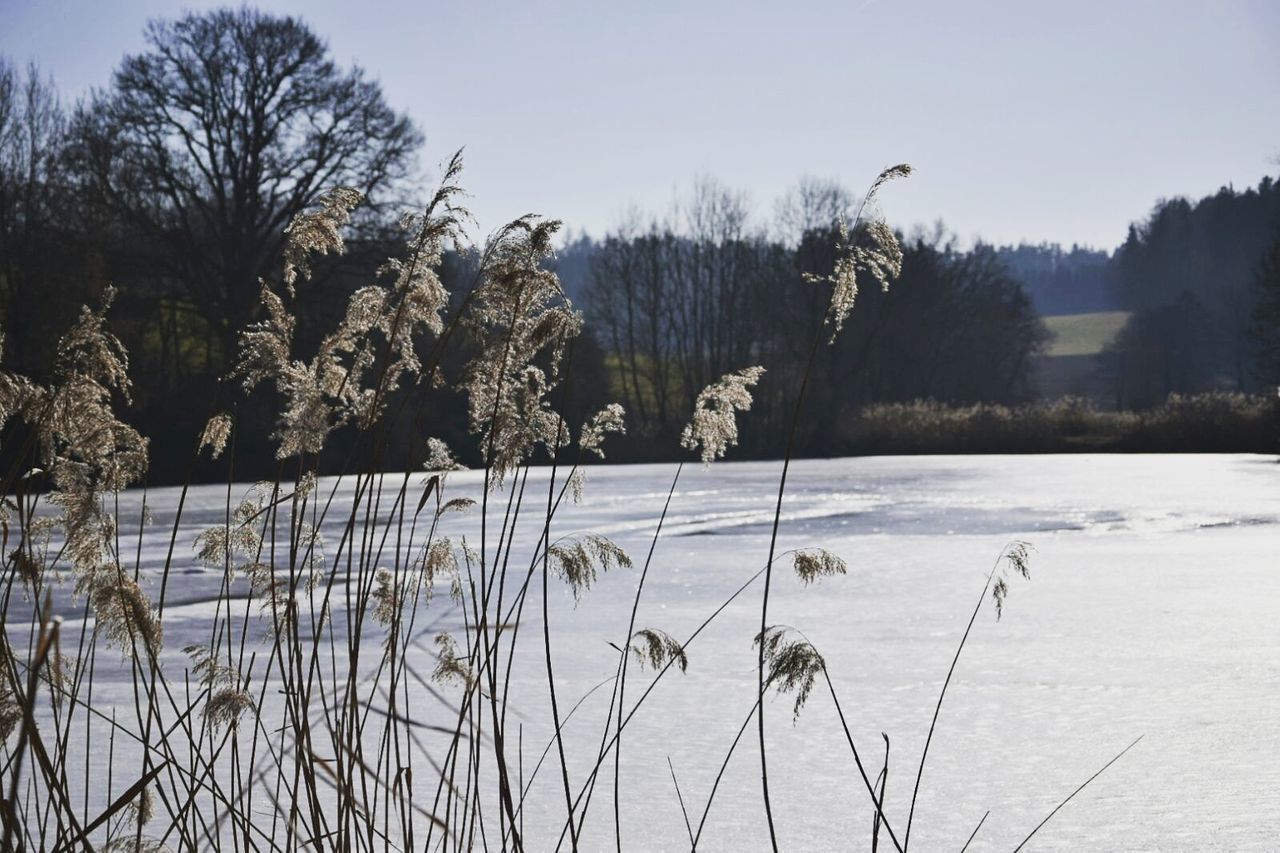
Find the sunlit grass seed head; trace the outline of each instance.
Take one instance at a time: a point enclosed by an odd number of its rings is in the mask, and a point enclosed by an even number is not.
[[[629,649],[632,655],[640,665],[657,670],[673,662],[683,673],[688,670],[688,659],[684,646],[666,632],[658,629],[640,629],[633,634]]]
[[[805,549],[795,552],[793,565],[797,575],[804,584],[808,585],[821,578],[837,575],[843,575],[847,573],[847,566],[845,561],[833,553],[824,549]]]
[[[547,550],[548,555],[554,562],[558,573],[571,589],[576,600],[580,600],[582,595],[598,578],[598,573],[617,568],[628,569],[632,567],[632,560],[620,547],[605,537],[593,533],[552,544]]]
[[[784,626],[771,626],[755,638],[755,644],[763,647],[766,670],[765,687],[771,687],[781,695],[794,693],[793,721],[797,719],[812,690],[817,677],[825,670],[825,660],[806,639],[788,639],[792,630]]]
[[[755,366],[727,374],[701,391],[696,400],[692,418],[682,432],[680,442],[682,447],[699,452],[704,464],[708,464],[724,456],[728,448],[737,444],[739,437],[736,412],[750,410],[753,401],[750,389],[755,386],[765,371],[763,367]]]

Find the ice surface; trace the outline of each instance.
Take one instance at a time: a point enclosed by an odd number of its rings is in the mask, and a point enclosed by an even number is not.
[[[792,465],[778,549],[824,546],[848,560],[850,574],[804,588],[782,562],[773,582],[770,622],[798,626],[824,655],[860,749],[878,771],[886,731],[892,744],[886,812],[900,832],[934,702],[987,572],[1008,540],[1033,542],[1032,581],[1013,580],[1003,620],[984,604],[947,697],[922,783],[912,842],[921,850],[958,849],[986,811],[991,811],[971,850],[1010,850],[1069,792],[1140,734],[1144,740],[1053,819],[1032,844],[1035,850],[1274,850],[1280,842],[1280,470],[1272,458],[1242,455],[1062,455],[805,460]],[[622,752],[622,833],[632,851],[689,847],[668,764],[670,759],[695,826],[721,760],[754,700],[759,588],[753,586],[689,647],[689,673],[666,677],[628,728]],[[685,466],[659,543],[637,621],[683,638],[765,562],[780,462]],[[870,809],[828,696],[817,690],[794,726],[787,698],[767,702],[771,788],[780,842],[786,850],[864,849],[870,837]],[[558,692],[564,707],[612,675],[638,574],[619,572],[605,577],[576,607],[567,590],[555,590],[551,616]],[[673,465],[591,467],[583,503],[561,509],[551,535],[591,531],[611,536],[642,563],[675,470]],[[164,611],[168,661],[179,666],[181,646],[206,640],[222,573],[197,566],[191,544],[197,532],[226,516],[227,486],[195,487],[187,496]],[[754,725],[729,765],[699,849],[752,850],[766,848]],[[533,633],[512,681],[512,708],[522,719],[526,774],[547,742],[546,674]],[[552,848],[565,816],[557,766],[548,760],[532,792],[524,830],[532,849]],[[566,727],[571,780],[580,785],[596,754],[609,690],[588,697]],[[154,595],[179,491],[165,488],[146,495],[157,520],[144,539],[142,562]],[[583,850],[612,848],[612,760],[593,800]],[[521,542],[536,540],[548,472],[535,469],[527,487],[534,498]],[[337,543],[350,508],[351,488],[342,483],[324,527],[327,541]],[[477,540],[476,513],[447,517],[442,533]],[[478,472],[450,475],[448,496],[480,496]],[[95,687],[95,704],[130,695],[124,679]],[[441,596],[431,605],[433,625],[457,623]],[[631,669],[628,701],[640,694],[652,675]],[[121,517],[137,518],[141,495],[122,496]],[[409,487],[416,500],[423,476],[414,474]],[[423,716],[444,710],[424,702]]]

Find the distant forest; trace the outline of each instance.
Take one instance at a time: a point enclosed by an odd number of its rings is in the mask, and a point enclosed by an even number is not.
[[[996,251],[999,258],[1026,290],[1036,310],[1043,315],[1058,315],[1108,311],[1122,308],[1122,303],[1111,274],[1111,255],[1105,251],[1073,245],[1069,250],[1057,244],[1024,244],[1014,246],[1000,246]]]
[[[254,320],[260,279],[279,279],[283,229],[333,185],[353,185],[372,201],[353,225],[348,254],[322,259],[308,288],[297,339],[304,348],[334,323],[351,293],[401,250],[397,218],[417,202],[423,134],[360,68],[338,68],[321,39],[301,22],[246,9],[195,14],[149,26],[145,51],[124,58],[106,85],[75,105],[64,104],[47,74],[0,59],[0,322],[5,366],[38,378],[57,369],[56,341],[84,304],[97,304],[109,283],[118,291],[109,319],[129,351],[134,387],[128,417],[152,440],[153,480],[182,481],[195,437],[216,406],[237,405],[240,477],[269,474],[272,399],[243,396],[227,377],[239,329]],[[1113,252],[1057,244],[963,247],[939,231],[905,236],[902,276],[888,289],[864,286],[845,335],[820,353],[798,452],[809,456],[845,452],[850,423],[865,406],[923,400],[955,405],[1032,403],[1040,397],[1036,372],[1050,338],[1043,316],[1114,310],[1130,311],[1128,323],[1096,360],[1109,389],[1098,405],[1137,410],[1160,405],[1171,395],[1223,389],[1254,393],[1280,383],[1280,185],[1269,177],[1242,192],[1229,187],[1198,201],[1176,198],[1159,202]],[[617,398],[628,411],[628,436],[613,459],[669,459],[699,389],[727,371],[762,363],[768,370],[743,433],[743,456],[777,451],[789,386],[800,376],[820,293],[805,277],[831,270],[838,225],[858,205],[858,189],[807,177],[761,218],[741,194],[711,179],[700,180],[670,212],[634,216],[605,235],[570,237],[554,262],[568,294],[588,318],[588,332],[571,355],[571,413]],[[425,421],[446,441],[466,431],[465,407],[445,382],[442,389],[414,389],[412,430]],[[475,257],[454,252],[441,276],[458,294]],[[445,369],[456,369],[474,342],[458,339]]]
[[[926,399],[957,405],[980,403],[1017,404],[1037,399],[1036,366],[1050,338],[1041,317],[1121,310],[1129,313],[1128,323],[1093,361],[1104,407],[1136,410],[1161,406],[1171,395],[1225,390],[1255,394],[1280,384],[1280,184],[1265,176],[1254,189],[1224,189],[1198,201],[1176,198],[1159,202],[1113,253],[1052,244],[959,248],[938,228],[933,235],[908,237],[902,277],[889,291],[860,293],[852,334],[823,355],[826,423],[812,439],[822,445],[851,413],[868,404]],[[787,318],[808,298],[803,278],[832,261],[833,222],[847,214],[857,197],[842,187],[808,179],[781,202],[774,222],[752,229],[744,197],[706,181],[664,218],[628,225],[598,240],[581,237],[561,251],[559,269],[569,291],[584,305],[613,364],[614,383],[645,426],[666,433],[708,376],[729,362],[762,351],[787,364],[795,357],[785,342],[805,337]],[[785,374],[773,380],[782,388],[792,378]]]

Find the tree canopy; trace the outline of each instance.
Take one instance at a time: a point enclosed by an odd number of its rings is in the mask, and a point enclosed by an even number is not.
[[[379,86],[359,68],[340,69],[330,57],[325,43],[301,21],[245,8],[188,14],[174,21],[154,21],[146,28],[147,51],[124,58],[108,88],[98,92],[77,112],[73,124],[74,150],[89,197],[130,246],[145,253],[147,263],[133,266],[133,276],[150,278],[168,296],[186,301],[214,325],[220,341],[227,346],[254,308],[258,284],[278,255],[285,225],[324,190],[338,185],[355,187],[376,200],[391,200],[409,177],[422,137],[408,118],[388,106]]]

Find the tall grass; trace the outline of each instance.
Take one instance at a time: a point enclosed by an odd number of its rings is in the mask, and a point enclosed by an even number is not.
[[[1208,392],[1191,395],[1171,395],[1162,405],[1144,411],[1101,411],[1086,399],[1069,397],[1049,402],[1012,406],[996,404],[953,405],[932,401],[870,405],[850,415],[840,426],[838,444],[850,453],[998,453],[1100,451],[1190,452],[1273,452],[1280,443],[1280,398],[1274,394],[1254,395],[1232,392]]]
[[[564,515],[584,489],[585,467],[626,424],[621,407],[610,405],[583,424],[568,424],[550,400],[573,379],[573,343],[583,323],[545,264],[558,223],[525,216],[467,250],[456,157],[426,207],[403,218],[404,251],[352,296],[344,319],[308,354],[296,348],[294,306],[304,299],[313,256],[343,250],[342,230],[361,197],[337,188],[291,224],[280,278],[262,285],[260,319],[242,332],[240,358],[191,453],[227,458],[227,481],[219,507],[193,506],[188,486],[156,510],[168,527],[150,528],[145,440],[116,415],[129,393],[127,354],[106,327],[110,293],[64,336],[48,384],[0,373],[0,416],[14,440],[4,481],[0,672],[4,850],[359,850],[580,849],[593,803],[611,799],[617,849],[635,845],[622,832],[624,753],[633,722],[663,680],[687,667],[709,625],[751,591],[760,592],[757,692],[706,799],[696,829],[680,793],[691,849],[699,845],[725,769],[753,719],[757,725],[763,801],[773,848],[787,846],[773,824],[765,732],[766,693],[790,695],[796,717],[816,686],[829,692],[865,793],[860,808],[874,818],[868,844],[908,849],[916,798],[906,816],[884,809],[889,744],[878,769],[857,745],[821,653],[799,631],[769,623],[769,591],[776,571],[789,569],[806,585],[846,573],[844,560],[818,547],[777,553],[791,447],[785,448],[768,555],[691,633],[680,637],[638,619],[659,539],[683,469],[676,469],[644,561],[638,564],[608,537],[566,530]],[[563,642],[548,602],[559,584],[585,603],[602,572],[636,571],[638,581],[627,611],[614,615],[615,673],[584,696],[563,695]],[[431,434],[420,390],[440,383],[442,355],[463,335],[475,345],[461,383],[483,465],[478,499],[456,494],[454,453]],[[813,283],[831,288],[828,309],[815,318],[811,354],[834,338],[854,303],[860,274],[887,288],[902,258],[888,227],[855,223],[843,233],[840,259],[829,277]],[[749,407],[760,367],[743,366],[700,394],[681,443],[710,465],[737,442],[736,414]],[[237,398],[268,385],[281,399],[276,478],[247,489],[235,483]],[[194,560],[218,582],[199,607],[201,640],[176,650],[165,642]],[[597,690],[609,698],[599,738],[566,746],[567,723]],[[979,601],[1003,606],[1008,571],[1026,575],[1026,549],[1017,544],[998,560]],[[448,294],[436,272],[450,247],[471,252],[474,272],[461,293]],[[523,677],[533,659],[546,676],[546,706],[511,703],[513,677]],[[536,791],[560,801],[559,835],[529,830],[527,807]],[[421,438],[403,459],[393,455],[388,434],[407,420]],[[335,459],[327,441],[338,428],[357,431],[355,449]],[[866,198],[909,170],[899,166],[880,175]],[[472,537],[452,533],[459,512],[472,515]],[[792,434],[803,416],[805,376],[795,400]],[[525,729],[550,732],[545,743],[528,741]],[[569,759],[591,745],[587,767]],[[341,474],[319,478],[322,463]]]

